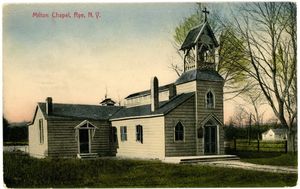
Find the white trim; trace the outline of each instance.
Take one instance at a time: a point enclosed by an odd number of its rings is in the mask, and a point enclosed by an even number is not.
[[[143,144],[144,140],[144,132],[143,134],[144,130],[144,129],[142,125],[141,124],[137,124],[135,127],[135,138],[137,143]],[[140,126],[141,128],[141,140],[137,140],[137,134],[139,133],[136,132],[138,127]]]
[[[216,124],[214,120],[213,120],[214,118],[213,117],[209,119],[202,125],[203,129],[203,136],[202,140],[203,148],[203,155],[205,155],[205,127],[209,127],[210,126],[205,126],[209,121],[213,122],[214,125],[209,125],[212,126],[216,127],[217,136],[216,141],[217,144],[216,145],[217,149],[216,154],[220,154],[220,132],[219,134],[220,130],[220,124]]]
[[[199,125],[200,125],[204,126],[209,120],[213,121],[216,125],[221,125],[222,126],[223,125],[221,121],[217,118],[217,116],[212,113],[210,114],[202,120],[201,121],[200,123],[199,121]]]
[[[199,124],[198,109],[198,94],[197,90],[198,90],[197,82],[194,83],[196,83],[195,86],[196,87],[195,94],[195,125],[196,141],[195,139],[196,147],[196,155],[201,155],[199,150],[200,146],[198,136],[198,127],[202,125]],[[202,147],[203,149],[203,146]]]
[[[39,144],[42,145],[44,144],[44,123],[43,118],[41,118],[38,120],[38,124],[39,136]]]
[[[82,121],[82,122],[73,128],[78,129],[80,129],[78,128],[83,129],[94,129],[92,128],[97,129],[99,128],[93,124],[89,121],[87,120],[86,120]],[[86,123],[88,127],[87,128],[79,128],[84,125],[85,125]]]
[[[120,126],[120,140],[121,142],[125,142],[128,141],[128,130],[127,130],[127,126]],[[122,134],[127,134],[125,135],[126,137],[125,137],[125,140],[122,140]],[[126,129],[126,133],[124,132],[124,133],[122,133],[122,130]],[[122,128],[124,128],[122,129]]]

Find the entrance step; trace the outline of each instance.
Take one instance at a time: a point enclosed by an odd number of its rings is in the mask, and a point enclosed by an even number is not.
[[[222,161],[237,160],[241,159],[235,155],[231,155],[233,156],[228,156],[212,157],[204,157],[189,159],[181,159],[180,164],[187,164],[192,163],[205,162]]]
[[[235,155],[206,155],[204,156],[190,156],[172,157],[168,157],[163,160],[164,162],[169,163],[174,163],[187,164],[203,162],[223,161],[238,160],[239,160],[239,157]]]
[[[99,156],[98,155],[97,153],[79,153],[81,154],[77,154],[77,157],[80,159],[95,159]]]

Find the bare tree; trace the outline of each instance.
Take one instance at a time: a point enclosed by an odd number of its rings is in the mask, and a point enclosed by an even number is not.
[[[265,100],[261,90],[259,88],[255,87],[253,87],[249,92],[243,93],[241,98],[250,106],[247,107],[249,107],[248,111],[252,113],[255,126],[256,125],[260,125],[262,122],[263,124],[263,116],[265,112],[261,112],[260,110],[261,106],[265,104]]]
[[[247,126],[247,122],[248,120],[249,114],[245,108],[245,107],[241,105],[237,105],[235,108],[234,114],[235,115],[230,118],[230,122],[237,126],[244,127],[246,124]]]
[[[283,126],[289,129],[290,133],[289,142],[290,149],[294,146],[292,130],[292,127],[295,122],[297,112],[296,103],[297,99],[296,94],[296,24],[296,5],[293,3],[281,3],[267,2],[265,3],[249,3],[243,6],[242,6],[239,18],[235,17],[235,23],[239,36],[243,38],[247,47],[245,50],[245,54],[250,66],[237,65],[247,73],[256,83],[259,87],[266,100],[272,109],[275,115]]]

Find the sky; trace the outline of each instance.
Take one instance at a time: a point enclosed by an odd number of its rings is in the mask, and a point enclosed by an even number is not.
[[[37,102],[42,102],[50,95],[55,103],[96,104],[103,100],[106,90],[109,98],[119,101],[132,93],[149,89],[151,77],[157,76],[159,80],[159,85],[171,83],[177,79],[176,73],[169,68],[171,63],[182,62],[173,45],[174,28],[195,10],[195,3],[172,3],[146,4],[141,4],[11,4],[3,6],[3,94],[4,116],[11,122],[30,121],[33,116]],[[225,102],[225,121],[233,114],[233,106],[229,102]],[[53,13],[65,14],[69,13],[72,18],[52,18]],[[35,17],[34,13],[48,14],[49,17]],[[73,17],[81,13],[85,14],[86,18]],[[89,11],[94,17],[87,17]],[[221,7],[228,4],[215,4]],[[97,20],[96,14],[101,15]]]

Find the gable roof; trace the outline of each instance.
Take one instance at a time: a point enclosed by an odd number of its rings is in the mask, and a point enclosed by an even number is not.
[[[110,106],[90,105],[69,104],[65,104],[55,103],[53,105],[53,112],[49,115],[46,114],[46,103],[41,103],[41,101],[38,105],[46,119],[51,118],[64,118],[81,119],[102,120],[109,120],[110,117],[120,109],[123,108],[120,106]]]
[[[287,132],[287,130],[285,129],[272,129],[272,131],[276,134],[286,134]]]
[[[175,83],[176,85],[188,82],[195,80],[213,81],[224,81],[224,80],[220,74],[216,71],[215,70],[203,69],[194,69],[183,73],[176,81]]]
[[[201,121],[200,120],[201,125],[205,126],[204,125],[208,122],[210,121],[214,122],[214,124],[218,125],[218,124],[220,125],[224,125],[218,118],[214,113],[212,113],[207,116]]]
[[[286,134],[287,133],[287,129],[270,129],[266,131],[262,134],[266,134],[270,131],[273,131],[275,135],[282,134]]]
[[[193,96],[194,96],[194,92],[190,92],[192,93],[183,93],[178,95],[167,101],[160,102],[159,105],[159,109],[153,112],[151,112],[151,106],[150,104],[139,106],[132,107],[126,108],[125,107],[112,116],[111,120],[120,119],[125,118],[123,119],[130,118],[144,116],[164,115],[168,113],[175,108],[189,99]]]
[[[110,105],[112,106],[117,103],[110,98],[105,98],[104,100],[99,103],[102,105]]]
[[[205,22],[205,23],[191,29],[187,35],[180,49],[180,50],[184,50],[192,48],[196,43],[199,39],[201,35],[202,33],[203,35],[204,30],[207,29],[209,35],[212,39],[215,47],[218,47],[219,45],[210,26],[209,26],[208,22]]]
[[[151,91],[152,90],[146,90],[144,91],[133,93],[127,96],[125,99],[135,98],[136,97],[150,95]],[[159,87],[159,92],[161,92],[169,89],[170,86],[174,84],[172,83],[165,85]]]

